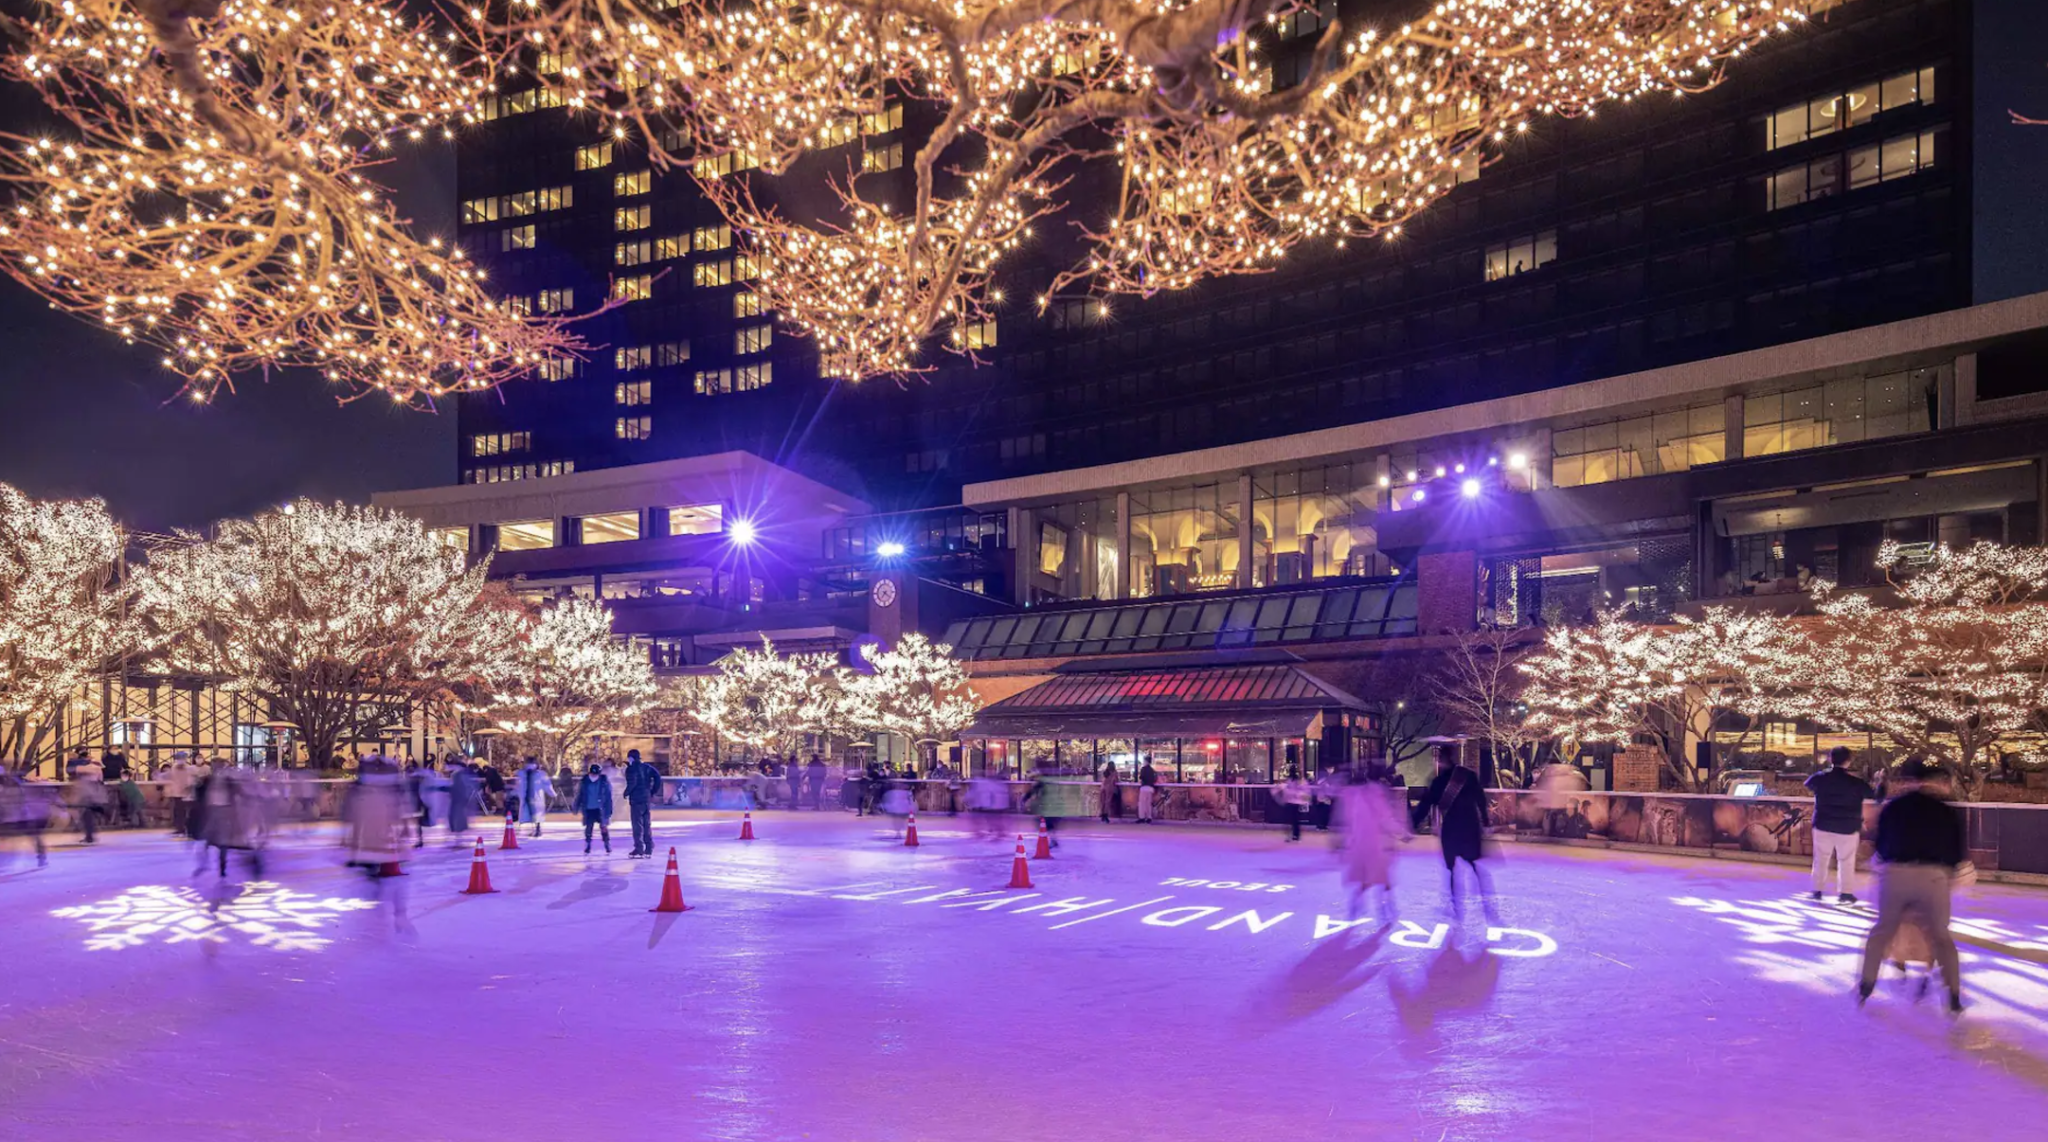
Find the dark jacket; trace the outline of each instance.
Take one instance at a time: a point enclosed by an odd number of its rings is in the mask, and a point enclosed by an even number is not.
[[[608,822],[611,815],[612,793],[609,780],[601,773],[585,775],[578,785],[574,808],[583,811],[597,810],[601,819]]]
[[[628,764],[623,775],[624,794],[629,803],[637,805],[660,798],[663,782],[660,773],[651,765],[643,761],[633,761]]]
[[[1864,802],[1872,797],[1872,791],[1868,784],[1843,767],[1832,766],[1811,776],[1804,783],[1815,799],[1813,829],[1838,834],[1860,834],[1862,825],[1862,809]]]
[[[1411,811],[1412,823],[1418,828],[1433,807],[1441,810],[1438,836],[1446,860],[1461,858],[1471,861],[1480,860],[1482,853],[1486,804],[1478,775],[1469,769],[1457,766],[1438,774]]]
[[[1917,790],[1900,795],[1887,802],[1878,815],[1874,846],[1878,857],[1886,863],[1939,865],[1953,868],[1967,859],[1964,824],[1960,813],[1944,801]]]
[[[1148,761],[1140,770],[1138,775],[1141,786],[1153,787],[1158,784],[1157,772]]]

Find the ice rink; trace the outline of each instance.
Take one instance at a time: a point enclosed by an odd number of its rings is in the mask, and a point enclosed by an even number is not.
[[[0,861],[0,1137],[85,1139],[750,1140],[1489,1139],[2041,1139],[2048,1116],[2048,891],[1982,886],[1957,900],[1969,1012],[1953,1023],[1890,974],[1866,1010],[1852,1002],[1853,964],[1870,911],[1807,902],[1803,869],[1509,844],[1496,867],[1501,919],[1446,923],[1433,841],[1414,840],[1398,868],[1401,923],[1350,923],[1325,836],[1288,846],[1277,832],[1123,825],[1071,829],[1028,891],[1006,891],[1014,841],[975,835],[970,818],[921,818],[922,847],[906,850],[888,824],[836,814],[766,813],[747,844],[727,814],[659,820],[660,851],[678,846],[689,913],[654,916],[665,862],[614,856],[585,857],[566,820],[514,853],[486,845],[497,896],[463,896],[471,852],[436,843],[377,899],[319,832],[284,836],[260,884],[193,876],[189,850],[162,835],[114,835],[96,849],[60,848],[43,871],[12,849]]]

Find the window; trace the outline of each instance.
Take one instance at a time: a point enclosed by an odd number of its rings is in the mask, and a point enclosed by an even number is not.
[[[691,237],[692,248],[700,252],[728,249],[732,244],[732,234],[729,224],[709,227],[700,227],[694,230]]]
[[[730,285],[733,280],[733,261],[729,259],[695,263],[692,267],[693,285],[700,287]]]
[[[760,317],[766,310],[760,295],[748,290],[743,290],[735,293],[733,300],[733,317],[738,318]]]
[[[529,316],[534,312],[533,297],[521,295],[504,298],[504,301],[508,312],[513,315],[523,317]]]
[[[651,207],[645,204],[634,207],[614,209],[614,231],[624,232],[644,229],[651,225]]]
[[[1050,66],[1050,74],[1056,77],[1083,73],[1094,66],[1098,61],[1098,53],[1094,44],[1090,43],[1083,46],[1070,45],[1056,53],[1053,57]]]
[[[534,248],[536,241],[536,229],[532,224],[508,228],[501,233],[501,251],[527,250]]]
[[[508,551],[530,550],[550,548],[555,545],[555,525],[553,520],[528,520],[502,523],[498,525],[498,549]]]
[[[1046,434],[1023,435],[1004,439],[999,443],[999,456],[1005,461],[1045,455],[1047,440]]]
[[[1573,487],[1683,470],[1725,460],[1726,418],[1723,404],[1712,404],[1555,431],[1552,436],[1551,483],[1557,487]]]
[[[869,148],[865,150],[862,157],[862,171],[867,172],[879,172],[895,170],[902,166],[903,156],[903,145],[899,142]]]
[[[764,362],[758,364],[746,365],[733,370],[733,381],[734,391],[747,391],[762,388],[772,382],[772,363]]]
[[[1910,175],[1932,168],[1936,163],[1946,130],[1943,126],[1914,134],[1898,136],[1842,154],[1829,154],[1778,172],[1766,180],[1766,208],[1777,210]]]
[[[613,157],[613,143],[605,142],[577,148],[574,154],[574,169],[578,171],[600,169],[609,165]]]
[[[652,295],[652,276],[647,274],[618,278],[613,281],[612,298],[617,301],[628,302],[649,299]]]
[[[828,149],[852,142],[859,134],[859,121],[850,117],[830,121],[820,127],[813,145],[819,149]]]
[[[907,453],[905,471],[909,473],[920,473],[946,470],[949,462],[949,451],[944,449]]]
[[[428,529],[428,536],[443,548],[465,553],[469,550],[470,533],[466,526],[447,527]]]
[[[1098,324],[1106,312],[1101,304],[1085,298],[1054,299],[1047,305],[1046,312],[1052,326],[1055,330],[1077,330]]]
[[[742,282],[752,280],[759,276],[759,267],[754,255],[740,255],[733,260],[733,280]]]
[[[483,97],[479,102],[478,119],[486,122],[513,115],[528,113],[542,109],[564,106],[563,94],[557,90],[536,88],[505,95],[492,95]]]
[[[619,371],[629,371],[648,367],[652,365],[654,348],[649,345],[631,347],[623,347],[615,349],[615,369]]]
[[[1507,242],[1487,247],[1485,255],[1485,280],[1491,282],[1539,268],[1556,260],[1556,230],[1546,230],[1535,234],[1522,236]]]
[[[581,362],[576,359],[567,357],[553,357],[542,359],[536,368],[536,376],[543,381],[555,382],[575,377],[581,374]]]
[[[1933,102],[1935,95],[1935,73],[1931,66],[1860,85],[1845,92],[1831,92],[1811,100],[1780,109],[1765,120],[1767,149],[1777,149],[1866,123],[1880,113],[1915,104]]]
[[[963,325],[955,329],[951,339],[955,346],[971,352],[991,348],[997,346],[997,322],[993,319]]]
[[[903,109],[901,104],[891,103],[878,112],[863,113],[860,117],[860,132],[865,135],[881,134],[901,129],[903,125]]]
[[[499,219],[500,201],[496,196],[465,201],[461,205],[461,224],[471,224],[494,221]]]
[[[568,311],[574,307],[574,296],[572,287],[552,290],[541,290],[537,296],[536,311],[544,314]]]
[[[1930,394],[1937,384],[1943,369],[1927,368],[1864,378],[1851,378],[1774,394],[1744,397],[1744,456],[1760,456],[1928,431]]]
[[[708,179],[720,177],[751,169],[758,165],[758,161],[754,156],[738,152],[728,152],[723,154],[695,160],[692,165],[692,174],[699,179]]]
[[[1278,17],[1272,20],[1280,39],[1290,39],[1317,33],[1330,23],[1329,9],[1334,8],[1334,0],[1318,0],[1313,6],[1305,7]]]
[[[470,454],[474,457],[484,457],[516,452],[526,451],[530,448],[531,436],[530,432],[506,432],[502,433],[476,434],[470,437]]]
[[[546,188],[533,192],[536,212],[547,212],[555,210],[567,209],[573,206],[573,187],[568,185]]]
[[[682,235],[672,235],[655,240],[653,256],[655,260],[666,260],[683,256],[688,253],[689,245],[687,239]]]
[[[615,422],[615,434],[617,439],[633,441],[640,441],[650,439],[652,434],[651,417],[647,416],[619,417]]]
[[[694,384],[695,392],[701,395],[713,395],[734,392],[732,370],[728,369],[702,370],[695,373]]]
[[[702,504],[672,507],[668,511],[668,532],[671,536],[716,534],[722,531],[723,504]]]
[[[574,461],[560,460],[537,463],[485,466],[469,469],[464,474],[465,483],[486,484],[532,478],[557,476],[575,472]]]
[[[640,381],[620,382],[615,385],[615,404],[623,406],[638,406],[651,404],[651,381]]]
[[[686,341],[659,344],[656,348],[656,365],[661,366],[672,366],[686,363],[691,357],[690,343]]]
[[[506,195],[501,197],[503,213],[507,218],[529,216],[535,212],[537,198],[535,190]]]
[[[621,266],[636,266],[652,260],[652,244],[645,240],[615,244],[615,264]]]
[[[640,538],[640,524],[639,513],[635,511],[623,511],[581,517],[581,543],[587,545],[636,540]]]
[[[648,169],[635,172],[622,172],[614,176],[614,196],[631,196],[648,193],[651,189],[651,173]]]
[[[770,348],[773,338],[773,329],[771,325],[765,324],[740,328],[734,332],[734,354],[741,355],[764,352]]]
[[[564,65],[563,59],[560,53],[552,52],[541,52],[538,56],[535,67],[537,74],[545,76],[562,74]]]

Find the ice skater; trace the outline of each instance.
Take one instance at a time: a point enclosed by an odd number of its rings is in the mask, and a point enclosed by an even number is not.
[[[1878,917],[1865,945],[1858,988],[1858,1006],[1872,995],[1883,961],[1902,925],[1912,916],[1918,918],[1932,946],[1932,957],[1939,968],[1948,994],[1948,1011],[1955,1016],[1962,1012],[1958,953],[1950,929],[1952,880],[1968,859],[1962,816],[1942,799],[1947,774],[1915,757],[1901,766],[1900,777],[1912,787],[1888,801],[1878,815],[1875,848],[1880,863]]]
[[[1829,754],[1829,767],[1810,776],[1804,783],[1815,799],[1812,835],[1811,899],[1821,900],[1831,859],[1836,869],[1838,904],[1855,904],[1855,865],[1859,847],[1864,803],[1873,796],[1870,786],[1847,769],[1853,754],[1847,746],[1836,746]]]
[[[1334,790],[1336,823],[1343,835],[1340,857],[1341,878],[1350,890],[1349,918],[1356,919],[1369,892],[1376,887],[1381,890],[1379,914],[1384,923],[1393,924],[1395,916],[1391,871],[1397,848],[1411,832],[1395,806],[1393,790],[1370,771],[1365,780],[1339,786]]]
[[[554,783],[535,757],[529,756],[516,778],[522,823],[532,823],[533,829],[532,836],[537,838],[541,835],[549,800],[555,793]]]
[[[349,789],[344,809],[347,826],[348,865],[361,869],[369,878],[374,896],[383,900],[388,879],[395,928],[407,928],[404,881],[389,879],[404,875],[400,863],[407,850],[408,819],[413,816],[413,802],[407,782],[395,764],[377,755],[359,761],[357,782]]]
[[[637,749],[628,751],[628,760],[623,776],[625,798],[628,804],[633,842],[633,850],[629,855],[636,858],[652,856],[654,849],[651,827],[651,806],[661,797],[663,778],[653,766],[643,761]]]
[[[604,851],[609,855],[609,821],[612,815],[612,786],[595,761],[590,761],[576,793],[573,808],[580,811],[585,838],[585,851],[588,855],[592,850],[592,833],[595,828],[602,836]]]
[[[1478,890],[1484,914],[1489,921],[1498,920],[1490,876],[1480,862],[1484,859],[1486,801],[1476,773],[1460,764],[1454,752],[1441,750],[1438,756],[1438,773],[1411,812],[1411,825],[1418,828],[1433,808],[1439,813],[1437,831],[1446,868],[1452,914],[1463,915],[1456,866],[1461,859],[1469,866]]]
[[[1104,762],[1100,779],[1100,820],[1107,824],[1113,816],[1121,817],[1120,778],[1115,762]]]
[[[18,776],[4,763],[0,763],[0,834],[13,833],[25,837],[35,854],[37,868],[48,867],[48,857],[44,834],[50,813],[50,800],[44,787]]]
[[[1288,843],[1300,842],[1303,820],[1312,797],[1311,789],[1297,767],[1290,766],[1282,783],[1273,789],[1272,795],[1280,804],[1283,818],[1289,829]]]

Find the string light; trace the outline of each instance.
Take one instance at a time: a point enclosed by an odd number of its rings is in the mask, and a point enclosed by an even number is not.
[[[596,733],[617,729],[645,710],[657,696],[657,685],[647,654],[613,638],[610,611],[597,600],[570,597],[546,607],[528,623],[510,650],[511,669],[496,689],[485,713],[495,724],[528,741],[512,743],[515,749],[527,744],[550,765],[581,751]]]

